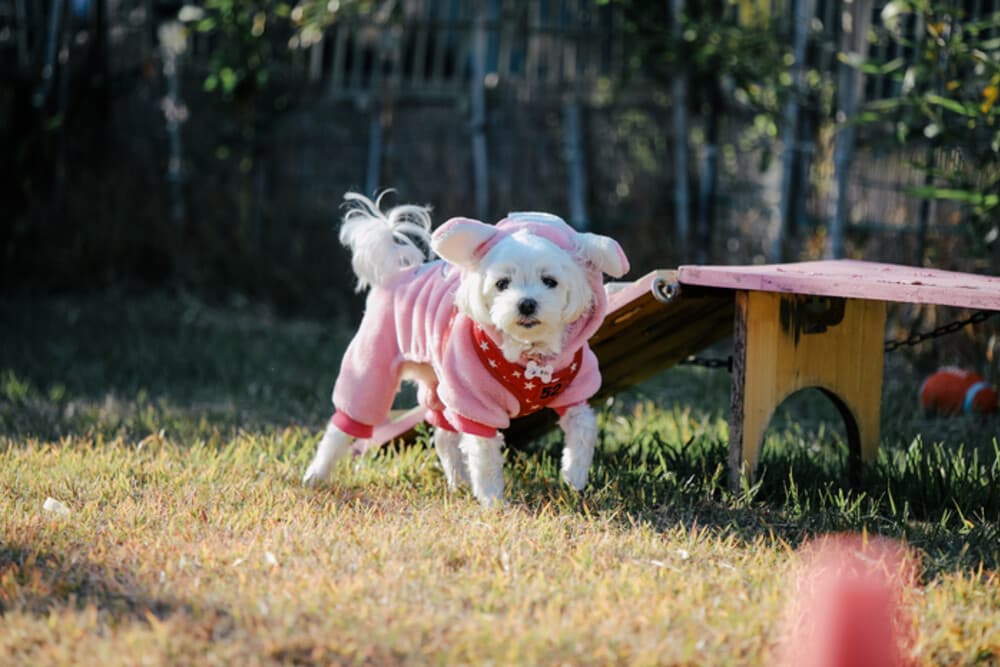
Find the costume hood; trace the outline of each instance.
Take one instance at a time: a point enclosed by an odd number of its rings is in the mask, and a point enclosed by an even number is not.
[[[591,307],[584,315],[570,326],[563,351],[555,361],[557,365],[567,363],[572,356],[600,327],[607,310],[607,297],[603,284],[603,275],[622,277],[629,269],[628,261],[619,244],[611,238],[595,234],[578,232],[556,215],[538,212],[517,212],[509,214],[492,226],[469,218],[452,218],[436,230],[432,237],[432,248],[443,259],[465,271],[474,270],[489,251],[504,238],[520,231],[548,240],[574,257],[585,270],[592,293]]]

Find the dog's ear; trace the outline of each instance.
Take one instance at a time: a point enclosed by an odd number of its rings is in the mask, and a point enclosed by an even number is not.
[[[437,255],[452,264],[463,268],[475,266],[483,255],[482,248],[500,232],[497,228],[472,219],[464,218],[452,218],[439,227],[432,236],[432,248]]]
[[[594,268],[614,278],[618,278],[626,274],[629,269],[629,263],[622,249],[618,243],[609,237],[590,233],[577,233],[575,241],[579,256]]]

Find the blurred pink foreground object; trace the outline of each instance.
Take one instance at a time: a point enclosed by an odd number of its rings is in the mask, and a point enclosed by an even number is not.
[[[911,655],[916,633],[907,598],[915,582],[916,561],[903,545],[893,540],[850,534],[839,534],[820,537],[801,548],[799,554],[800,561],[778,640],[776,664],[782,667],[894,667],[917,664]]]

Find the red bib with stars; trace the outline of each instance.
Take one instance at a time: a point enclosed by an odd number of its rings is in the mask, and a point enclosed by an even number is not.
[[[518,417],[536,412],[544,408],[565,390],[576,376],[581,366],[582,348],[577,350],[570,365],[562,369],[556,370],[547,365],[540,365],[532,360],[525,366],[507,361],[498,347],[487,335],[480,326],[474,325],[472,329],[476,352],[483,366],[518,399],[520,406]]]

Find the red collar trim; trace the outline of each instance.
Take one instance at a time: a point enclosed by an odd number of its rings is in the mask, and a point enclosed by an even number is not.
[[[539,367],[532,363],[531,368],[507,361],[498,346],[479,325],[474,323],[472,329],[473,344],[479,359],[485,369],[518,399],[520,406],[518,417],[541,410],[564,391],[576,376],[580,369],[583,351],[581,347],[577,350],[569,366],[559,370],[553,370],[551,366]]]

